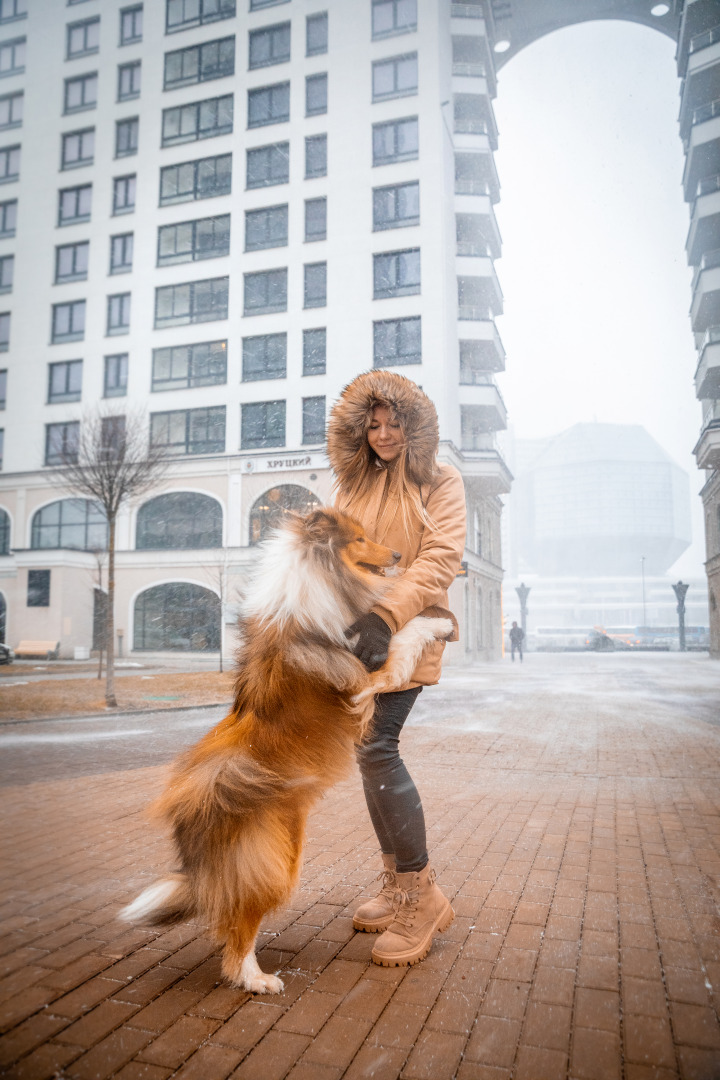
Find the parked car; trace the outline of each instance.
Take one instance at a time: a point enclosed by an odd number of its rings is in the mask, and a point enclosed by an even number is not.
[[[14,652],[6,645],[0,642],[0,664],[6,664],[11,663],[14,659]]]

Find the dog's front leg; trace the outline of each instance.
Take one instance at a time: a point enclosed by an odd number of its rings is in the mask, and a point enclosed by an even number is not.
[[[263,972],[258,963],[255,951],[256,937],[252,938],[249,949],[247,945],[247,938],[243,936],[241,930],[228,936],[222,962],[222,974],[232,985],[253,993],[280,993],[284,988],[284,982],[275,975]]]

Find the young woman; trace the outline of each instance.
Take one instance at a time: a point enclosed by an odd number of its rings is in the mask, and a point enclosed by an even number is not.
[[[379,669],[386,659],[391,636],[415,615],[449,616],[447,590],[460,566],[465,542],[465,498],[461,474],[451,465],[437,463],[438,437],[437,414],[431,401],[414,382],[394,372],[374,371],[358,376],[345,390],[331,412],[328,433],[328,455],[336,475],[337,506],[360,520],[370,538],[401,553],[401,572],[373,611],[349,628],[349,636],[359,635],[353,651],[371,672]],[[427,648],[407,687],[378,697],[372,734],[356,751],[368,808],[380,847],[385,868],[381,894],[358,908],[353,919],[356,929],[382,933],[371,954],[374,962],[391,967],[412,964],[426,956],[436,930],[443,930],[454,918],[452,907],[435,883],[435,873],[429,866],[422,804],[416,788],[398,752],[401,729],[423,686],[439,682],[443,641]]]

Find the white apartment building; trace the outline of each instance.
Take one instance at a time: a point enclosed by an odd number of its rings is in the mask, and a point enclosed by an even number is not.
[[[498,655],[501,639],[500,497],[512,479],[495,445],[495,431],[505,426],[505,408],[494,378],[505,362],[494,320],[503,302],[494,266],[501,245],[492,206],[500,194],[494,163],[492,12],[487,4],[420,0],[0,0],[0,522],[0,614],[2,634],[11,647],[23,639],[58,640],[63,657],[93,647],[93,613],[98,607],[98,550],[105,544],[105,525],[95,506],[57,488],[59,454],[74,444],[85,413],[99,406],[118,415],[145,410],[149,439],[170,449],[174,461],[164,480],[119,520],[115,622],[123,653],[147,657],[232,650],[239,591],[258,542],[280,506],[305,507],[331,499],[332,480],[324,451],[325,416],[346,382],[371,366],[397,369],[422,385],[439,409],[442,456],[459,467],[466,483],[469,529],[464,575],[453,584],[453,605],[462,623],[462,641],[449,650],[451,663]]]

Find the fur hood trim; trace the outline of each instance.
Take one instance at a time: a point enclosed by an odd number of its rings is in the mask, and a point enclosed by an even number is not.
[[[331,412],[328,426],[327,453],[340,487],[350,487],[357,474],[357,467],[367,445],[366,435],[372,418],[372,409],[378,405],[388,407],[398,416],[407,440],[406,465],[409,480],[421,485],[431,483],[437,476],[436,454],[439,442],[438,421],[435,406],[417,384],[400,374],[383,370],[373,370],[360,375],[346,386]]]

